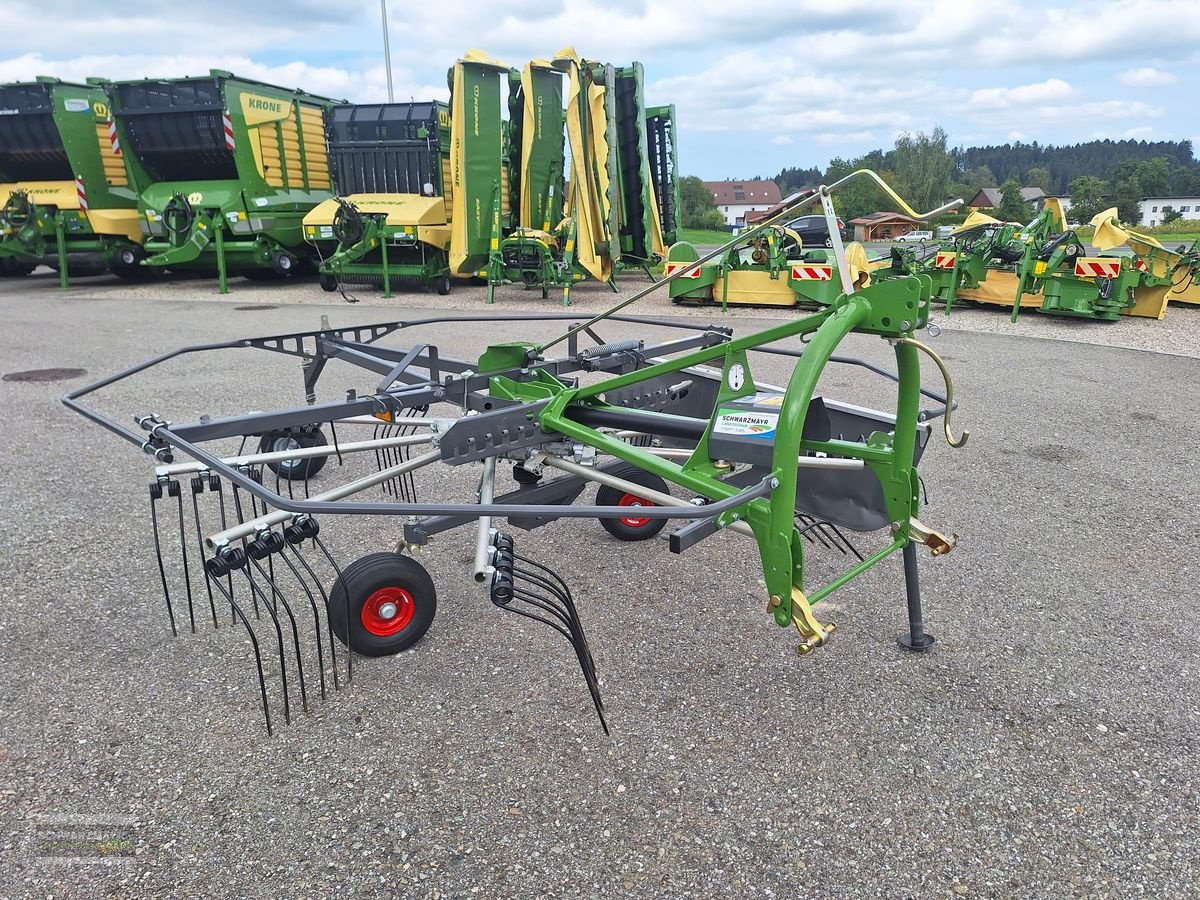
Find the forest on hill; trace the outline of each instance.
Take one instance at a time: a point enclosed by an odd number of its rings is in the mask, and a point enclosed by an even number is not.
[[[834,158],[824,170],[817,167],[785,167],[775,178],[784,196],[800,189],[830,182],[857,168],[873,168],[917,209],[928,210],[955,196],[968,201],[982,188],[1039,187],[1048,195],[1072,196],[1072,218],[1085,221],[1091,211],[1116,204],[1123,222],[1136,225],[1141,214],[1137,201],[1144,196],[1200,196],[1200,169],[1190,141],[1099,140],[1062,146],[1017,142],[985,147],[948,147],[945,131],[936,126],[931,133],[902,134],[890,150],[877,149],[852,159]],[[843,192],[836,202],[842,215],[851,218],[879,210],[894,209],[877,189],[856,185]]]

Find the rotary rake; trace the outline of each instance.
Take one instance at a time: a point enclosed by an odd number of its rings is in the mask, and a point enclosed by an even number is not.
[[[816,618],[816,603],[899,550],[903,555],[910,624],[901,645],[923,651],[934,642],[923,626],[915,545],[942,556],[956,543],[919,520],[923,483],[916,470],[938,418],[952,447],[966,443],[952,432],[953,389],[945,364],[913,334],[928,324],[932,291],[929,277],[916,275],[849,290],[814,313],[736,338],[730,328],[623,315],[620,310],[671,280],[671,275],[585,323],[570,315],[434,318],[293,333],[179,348],[83,387],[63,398],[69,407],[140,448],[156,462],[149,490],[153,547],[172,631],[234,625],[248,635],[266,728],[274,730],[273,708],[285,718],[352,680],[355,656],[387,656],[414,646],[431,626],[437,603],[434,581],[414,554],[435,535],[461,526],[474,529],[473,575],[496,607],[549,626],[570,644],[606,733],[600,686],[577,600],[562,575],[519,550],[511,529],[533,530],[564,518],[594,518],[619,541],[654,539],[673,520],[667,543],[671,553],[689,552],[722,530],[756,541],[766,585],[767,612],[780,627],[796,627],[801,655],[825,645],[837,627]],[[176,422],[163,410],[136,410],[134,429],[82,402],[88,395],[172,360],[231,349],[281,354],[301,363],[303,403],[267,411]],[[443,322],[493,329],[497,321],[570,325],[552,340],[494,343],[475,359],[459,359],[424,341],[392,347],[390,338]],[[896,387],[894,411],[874,410],[818,395],[817,381],[829,364],[852,366]],[[328,532],[331,518],[347,516],[407,517],[383,549],[343,565]],[[896,371],[834,351],[850,333],[878,336],[894,351]],[[318,403],[317,387],[333,363],[373,376],[374,385]],[[442,486],[474,470],[475,498],[456,502],[426,500],[423,475],[438,470]],[[849,566],[825,585],[813,586],[806,579],[805,547],[837,552]],[[764,353],[791,360],[794,369],[785,387],[755,380],[750,362]],[[933,360],[946,385],[943,393],[921,385],[920,353]],[[650,328],[652,337],[607,339],[603,322]],[[834,215],[829,197],[846,179],[820,192],[828,216]],[[598,485],[594,502],[576,503],[590,483]],[[500,465],[511,466],[512,487],[502,485]],[[846,254],[835,239],[834,256],[844,271]],[[799,336],[803,349],[780,344]]]

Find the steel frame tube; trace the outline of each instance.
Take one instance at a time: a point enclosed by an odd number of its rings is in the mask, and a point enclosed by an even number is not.
[[[482,583],[486,578],[489,566],[488,551],[491,544],[491,515],[481,515],[478,520],[478,528],[473,572],[476,582]],[[478,498],[481,505],[491,505],[494,500],[496,457],[484,459]]]
[[[233,466],[256,465],[291,460],[347,454],[371,450],[428,443],[432,442],[433,434],[426,435],[412,435],[307,448],[298,448],[294,450],[251,454],[221,459],[224,464]],[[207,471],[208,467],[202,463],[193,462],[158,466],[154,471],[158,477]]]

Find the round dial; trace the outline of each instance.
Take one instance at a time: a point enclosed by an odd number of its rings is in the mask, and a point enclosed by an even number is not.
[[[740,363],[733,363],[729,368],[727,374],[727,383],[730,390],[735,391],[740,391],[745,383],[745,367]]]

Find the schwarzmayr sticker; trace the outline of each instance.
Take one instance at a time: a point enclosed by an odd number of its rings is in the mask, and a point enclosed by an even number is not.
[[[714,433],[761,438],[773,438],[776,429],[778,414],[753,412],[733,409],[719,409],[715,423]]]

